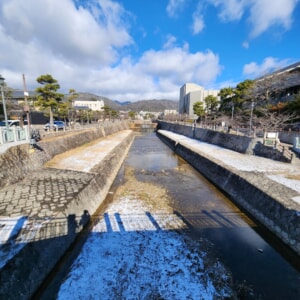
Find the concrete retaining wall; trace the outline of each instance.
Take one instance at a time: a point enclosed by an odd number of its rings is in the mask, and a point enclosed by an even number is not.
[[[263,142],[263,139],[255,139],[245,136],[240,136],[212,130],[179,124],[160,121],[159,120],[157,129],[161,129],[174,132],[188,137],[193,138],[212,144],[218,145],[225,148],[238,152],[248,154],[253,154],[253,150],[255,146],[258,141]]]
[[[293,156],[286,151],[280,151],[277,149],[273,149],[273,147],[265,146],[263,143],[263,138],[252,138],[247,136],[243,136],[222,132],[201,128],[194,127],[191,125],[185,125],[160,121],[158,123],[157,129],[161,129],[173,132],[192,138],[199,140],[241,153],[250,155],[254,155],[288,163],[292,162]]]
[[[177,154],[184,158],[187,161],[196,169],[230,197],[234,201],[246,210],[294,251],[300,256],[300,216],[298,210],[287,206],[273,198],[268,192],[253,185],[247,180],[247,176],[243,176],[234,173],[218,163],[199,154],[169,138],[159,134],[160,138]],[[265,178],[259,178],[260,181],[268,187],[268,183],[264,183]]]
[[[44,219],[40,219],[31,220],[32,224],[32,230],[35,230],[34,237],[34,241],[25,244],[21,250],[10,260],[6,264],[1,270],[0,275],[0,299],[31,299],[38,288],[61,258],[72,245],[80,232],[103,202],[126,156],[134,138],[134,133],[132,132],[122,141],[98,164],[94,166],[90,173],[70,171],[66,170],[65,177],[71,179],[75,176],[80,176],[85,183],[83,187],[75,194],[70,202],[60,211],[58,215]],[[42,152],[29,153],[21,147],[17,147],[17,149],[11,149],[6,153],[6,157],[11,153],[19,154],[28,160],[25,162],[29,165],[27,172],[33,169],[37,172],[46,172],[46,169],[36,169],[44,162],[48,160],[57,154],[80,145],[89,141],[127,128],[126,123],[108,128],[78,133],[71,136],[46,141],[39,143],[39,147],[43,148]],[[38,162],[32,161],[38,157],[40,155]],[[22,165],[21,159],[19,160],[20,167]],[[31,232],[24,232],[25,235]],[[14,169],[18,170],[19,166]]]
[[[0,155],[0,188],[22,180],[28,173],[41,167],[46,162],[53,158],[56,155],[77,147],[94,140],[112,134],[121,130],[129,129],[129,123],[125,121],[123,122],[118,122],[112,123],[104,127],[100,127],[100,126],[84,130],[69,132],[67,132],[58,136],[51,137],[44,139],[37,143],[33,150],[29,144],[23,144],[11,147],[5,152]]]

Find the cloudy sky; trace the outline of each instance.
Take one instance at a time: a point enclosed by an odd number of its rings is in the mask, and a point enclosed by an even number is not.
[[[207,89],[216,89],[233,86],[246,79],[253,79],[266,73],[300,60],[300,0],[116,0],[0,0],[0,73],[6,80],[7,85],[16,89],[23,89],[22,74],[25,74],[28,90],[34,90],[38,85],[36,78],[43,74],[51,74],[61,86],[60,92],[68,93],[70,87],[79,92],[88,92],[107,97],[113,100],[130,101],[145,99],[171,99],[178,100],[180,87],[187,82],[197,83]]]

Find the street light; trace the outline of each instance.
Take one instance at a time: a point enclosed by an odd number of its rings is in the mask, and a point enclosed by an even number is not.
[[[252,121],[253,115],[254,103],[252,100],[251,104],[251,108],[250,121],[250,131],[249,135],[251,136],[252,130]]]
[[[3,90],[4,84],[4,80],[5,80],[0,73],[0,81],[1,93],[2,99],[3,109],[5,120],[6,129],[8,129],[8,122],[6,108],[6,104],[4,94],[4,88]]]

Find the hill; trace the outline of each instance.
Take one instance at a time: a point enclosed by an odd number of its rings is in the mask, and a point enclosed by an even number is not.
[[[103,100],[104,104],[115,110],[120,111],[132,111],[136,112],[143,111],[158,112],[162,112],[165,110],[178,110],[178,105],[179,105],[178,101],[164,99],[160,100],[153,99],[151,100],[142,100],[134,102],[128,102],[122,103],[118,101],[114,101],[110,99],[103,96],[99,96],[89,93],[78,93],[80,99],[87,100]]]
[[[142,111],[158,112],[162,112],[165,110],[177,110],[178,112],[178,101],[168,100],[164,99],[162,100],[158,100],[154,99],[152,100],[142,100],[135,102],[130,103],[123,106],[123,110],[129,110],[137,112]]]

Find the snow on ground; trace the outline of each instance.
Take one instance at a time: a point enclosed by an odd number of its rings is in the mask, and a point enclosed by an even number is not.
[[[160,130],[159,132],[183,145],[187,145],[196,151],[200,151],[206,155],[220,161],[225,165],[241,171],[254,172],[265,172],[267,177],[292,189],[300,193],[300,180],[292,178],[290,175],[298,175],[300,179],[300,172],[299,167],[290,164],[267,159],[266,158],[243,154],[227,149],[221,147],[196,140],[171,132],[163,130]],[[294,200],[297,201],[297,196]],[[273,174],[267,174],[269,173],[275,173]]]
[[[129,130],[124,130],[93,142],[74,149],[68,151],[64,153],[58,155],[53,159],[45,164],[45,167],[50,167],[55,166],[55,168],[88,172],[99,162],[103,160],[108,153],[113,149],[127,136],[132,132]]]
[[[15,238],[19,233],[23,227],[26,227],[27,221],[26,217],[21,216],[21,217],[10,218],[8,217],[0,217],[0,268],[2,268],[6,263],[11,258],[24,247],[25,243],[22,241],[22,237],[16,242]]]
[[[222,299],[232,294],[229,286],[230,278],[223,267],[217,260],[208,262],[207,253],[202,249],[204,241],[194,240],[182,232],[187,229],[185,223],[167,207],[162,207],[163,200],[159,202],[159,207],[148,198],[151,192],[162,199],[162,194],[154,188],[146,184],[132,182],[127,190],[119,192],[119,196],[114,200],[95,224],[92,231],[79,256],[74,263],[68,276],[60,288],[58,299],[175,299]],[[144,199],[138,196],[144,194]]]

